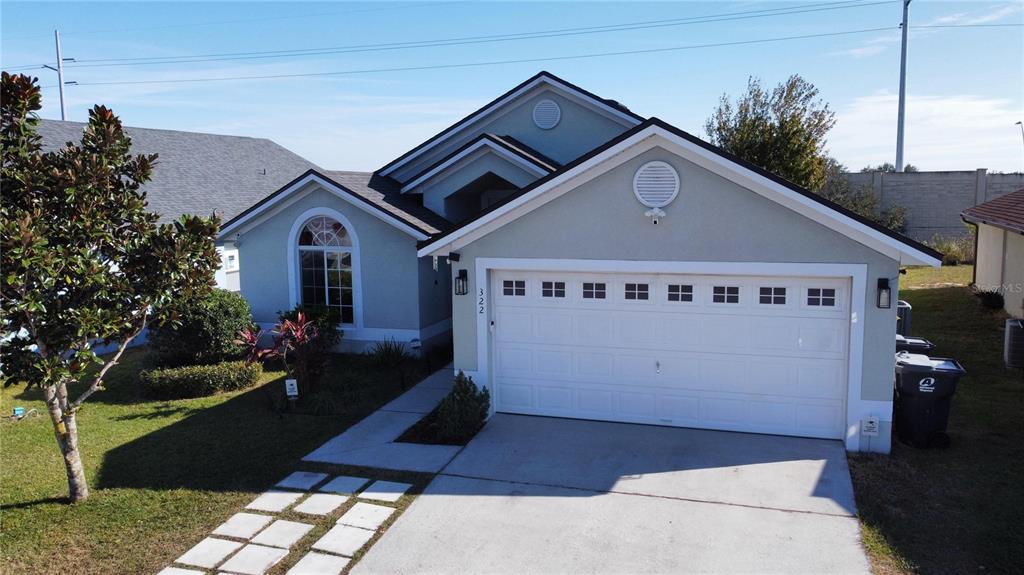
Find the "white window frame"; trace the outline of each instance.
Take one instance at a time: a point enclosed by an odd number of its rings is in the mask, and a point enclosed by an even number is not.
[[[298,255],[303,248],[313,251],[348,253],[351,257],[351,265],[353,300],[353,323],[340,323],[341,328],[363,328],[363,307],[361,281],[359,240],[353,225],[345,216],[333,209],[322,207],[308,209],[299,215],[292,225],[288,240],[288,254],[287,259],[290,308],[295,308],[301,301],[301,273],[299,267],[301,263]],[[320,216],[330,218],[344,226],[351,240],[351,246],[298,246],[298,240],[303,226],[312,218]]]

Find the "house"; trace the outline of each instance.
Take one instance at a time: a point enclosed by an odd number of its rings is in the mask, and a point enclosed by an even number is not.
[[[220,238],[240,251],[242,289],[259,321],[270,322],[277,311],[301,303],[327,304],[341,312],[350,346],[390,337],[420,345],[453,337],[455,366],[492,390],[494,410],[504,412],[839,439],[851,450],[889,451],[897,291],[900,265],[940,265],[940,254],[747,163],[656,118],[645,118],[543,71],[373,173],[309,171],[225,223]]]
[[[1024,188],[967,209],[961,215],[964,221],[976,226],[974,284],[979,290],[996,291],[1004,295],[1005,309],[1013,317],[1024,318]]]
[[[125,131],[132,141],[132,152],[138,154],[158,154],[158,160],[153,170],[152,179],[143,186],[150,210],[160,215],[160,223],[170,222],[185,214],[209,215],[215,212],[226,221],[315,165],[273,142],[266,139],[166,130],[126,127]],[[43,150],[56,150],[68,142],[79,142],[86,123],[42,119],[36,130],[42,138]],[[217,286],[234,291],[239,289],[240,258],[235,250],[219,247],[223,262],[216,275]]]

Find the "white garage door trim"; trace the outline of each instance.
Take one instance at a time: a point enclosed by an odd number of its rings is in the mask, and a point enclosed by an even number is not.
[[[492,388],[492,338],[491,334],[492,308],[489,292],[489,272],[493,270],[515,270],[581,272],[760,276],[783,276],[837,278],[851,279],[849,351],[848,358],[845,441],[848,450],[855,451],[859,450],[859,423],[863,414],[874,407],[874,402],[861,401],[861,389],[863,362],[864,324],[867,266],[863,264],[818,264],[750,262],[683,262],[602,260],[493,258],[477,258],[475,264],[477,335],[477,370],[474,374],[475,380]]]

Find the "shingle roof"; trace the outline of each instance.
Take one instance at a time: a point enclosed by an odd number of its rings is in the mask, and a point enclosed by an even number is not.
[[[441,230],[451,226],[451,222],[421,205],[417,199],[401,194],[401,184],[389,177],[367,172],[320,170],[320,173],[349,191],[367,200],[393,215],[431,234],[437,233]]]
[[[1010,193],[967,209],[961,215],[964,220],[974,224],[981,223],[986,224],[1021,233],[1024,233],[1024,188],[1017,191]]]
[[[185,213],[208,215],[216,211],[225,222],[316,165],[267,139],[131,127],[124,129],[132,139],[132,153],[159,155],[151,181],[144,185],[150,210],[161,215],[161,222],[170,221]],[[68,141],[79,142],[85,123],[50,120],[41,120],[38,126],[45,150],[59,149]]]

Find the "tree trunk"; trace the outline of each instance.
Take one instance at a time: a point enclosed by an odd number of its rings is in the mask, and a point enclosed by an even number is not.
[[[66,384],[62,382],[52,386],[45,386],[45,396],[51,420],[54,426],[55,437],[64,460],[69,489],[69,500],[73,503],[81,501],[87,498],[89,494],[85,473],[78,445],[77,421],[75,412],[66,410],[67,402],[67,393]]]

